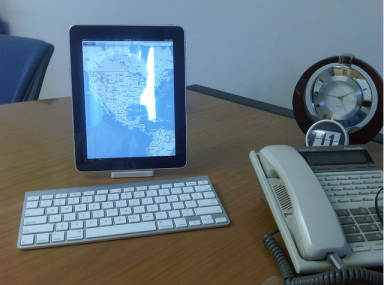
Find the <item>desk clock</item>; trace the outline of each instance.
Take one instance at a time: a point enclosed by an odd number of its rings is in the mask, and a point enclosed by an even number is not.
[[[363,144],[367,143],[377,135],[383,126],[383,84],[381,76],[369,65],[351,54],[343,54],[340,56],[330,57],[316,63],[306,70],[299,80],[295,88],[293,96],[293,109],[295,118],[299,126],[304,133],[315,123],[321,120],[334,120],[341,124],[347,131],[349,135],[350,144]]]

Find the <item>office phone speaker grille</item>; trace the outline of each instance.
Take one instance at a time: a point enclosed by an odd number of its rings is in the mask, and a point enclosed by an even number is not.
[[[282,185],[276,185],[272,187],[274,191],[278,201],[282,210],[291,210],[292,208],[292,206],[289,195],[288,194],[285,187]]]

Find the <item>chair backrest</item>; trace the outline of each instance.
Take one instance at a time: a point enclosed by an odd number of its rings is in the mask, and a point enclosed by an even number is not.
[[[54,49],[53,45],[40,40],[28,38],[5,35],[0,35],[0,104],[34,100],[38,99],[46,71]]]

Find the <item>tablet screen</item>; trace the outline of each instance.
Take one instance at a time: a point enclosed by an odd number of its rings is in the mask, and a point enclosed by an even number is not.
[[[171,26],[162,27],[114,26],[73,26],[70,31],[71,37],[71,57],[75,145],[76,167],[80,170],[100,171],[107,170],[132,170],[183,167],[186,162],[185,78],[183,30],[179,27]]]

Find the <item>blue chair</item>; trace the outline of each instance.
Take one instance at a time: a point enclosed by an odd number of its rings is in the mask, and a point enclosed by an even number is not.
[[[38,99],[46,71],[54,49],[54,46],[41,40],[7,35],[0,35],[0,104],[10,103],[34,100]]]

